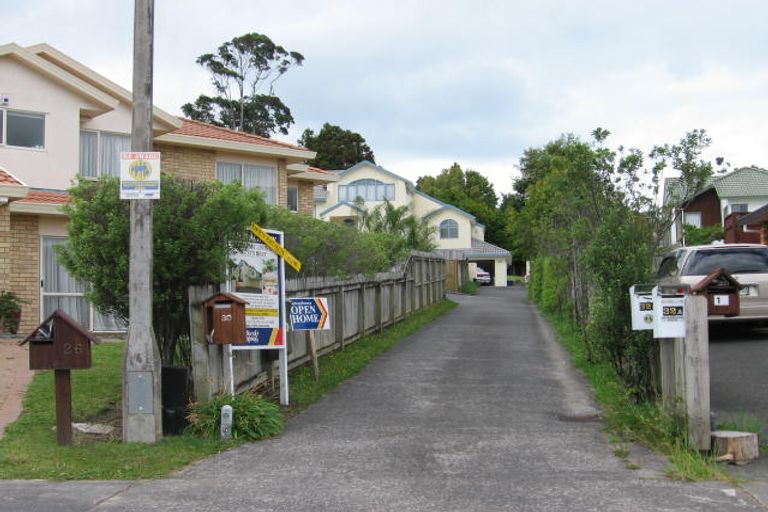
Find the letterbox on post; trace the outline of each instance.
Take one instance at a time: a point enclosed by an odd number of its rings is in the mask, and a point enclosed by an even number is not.
[[[653,338],[682,338],[686,336],[685,309],[685,298],[689,293],[688,285],[673,284],[671,285],[659,285],[654,288],[652,293],[653,299]]]
[[[59,309],[46,318],[32,333],[19,343],[20,345],[29,342],[30,370],[46,370],[53,369],[55,373],[57,441],[62,445],[69,445],[72,441],[72,415],[70,369],[89,369],[92,363],[91,352],[91,342],[100,343],[99,339],[94,336],[63,311]]]
[[[245,310],[246,301],[230,293],[218,293],[204,301],[205,315],[205,330],[209,343],[216,344],[246,344],[246,333]]]
[[[691,288],[691,293],[705,296],[707,300],[707,309],[708,315],[723,315],[727,317],[738,316],[740,313],[740,296],[739,291],[743,286],[731,275],[723,268],[718,268],[712,272]]]
[[[632,316],[631,319],[632,330],[652,330],[654,318],[653,297],[652,293],[654,286],[653,284],[637,284],[630,287],[630,300]]]

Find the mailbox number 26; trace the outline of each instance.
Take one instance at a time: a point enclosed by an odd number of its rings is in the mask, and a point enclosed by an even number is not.
[[[74,354],[78,355],[83,353],[83,345],[78,343],[76,344],[68,343],[63,344],[64,355],[70,355]]]

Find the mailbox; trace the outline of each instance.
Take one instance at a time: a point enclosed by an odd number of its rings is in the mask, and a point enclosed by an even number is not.
[[[46,370],[50,369],[61,370],[90,368],[92,363],[91,352],[91,342],[100,343],[99,339],[94,336],[63,311],[59,309],[54,312],[29,335],[18,344],[29,343],[30,370]]]
[[[205,330],[209,343],[216,344],[246,344],[246,333],[245,310],[246,301],[230,293],[218,293],[204,301],[205,315]]]
[[[686,285],[659,285],[653,288],[652,294],[653,300],[653,338],[681,338],[686,336],[685,309],[685,299],[689,292],[689,287]]]
[[[740,298],[739,291],[743,286],[723,268],[718,268],[709,274],[698,283],[691,288],[691,294],[706,295],[708,315],[723,315],[727,317],[738,316],[740,313]]]
[[[630,287],[630,300],[632,315],[631,320],[632,330],[653,330],[653,325],[654,317],[653,298],[652,293],[654,285],[650,284],[638,284]]]

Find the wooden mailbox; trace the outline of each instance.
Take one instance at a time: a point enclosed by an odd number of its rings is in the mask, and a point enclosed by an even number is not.
[[[204,301],[205,317],[205,330],[209,343],[216,344],[244,344],[246,340],[245,305],[246,301],[230,293],[218,293]]]
[[[21,345],[29,342],[30,370],[55,370],[57,439],[59,444],[68,445],[72,443],[72,415],[70,369],[88,369],[92,366],[91,349],[91,342],[100,343],[99,339],[94,336],[63,311],[59,309],[54,312],[39,325],[35,330],[19,343]]]
[[[739,291],[743,286],[723,268],[718,268],[709,274],[698,283],[691,288],[691,294],[706,296],[708,315],[723,315],[727,317],[738,316],[740,313],[740,298]]]
[[[86,369],[92,366],[91,350],[91,342],[100,343],[99,339],[94,336],[63,311],[59,309],[54,312],[23,340],[19,344],[29,343],[30,365],[30,370],[65,369]]]

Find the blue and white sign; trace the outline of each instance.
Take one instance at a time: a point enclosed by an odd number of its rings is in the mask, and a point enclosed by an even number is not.
[[[290,306],[290,312],[289,316],[291,324],[293,330],[329,330],[331,329],[327,298],[289,298]]]

